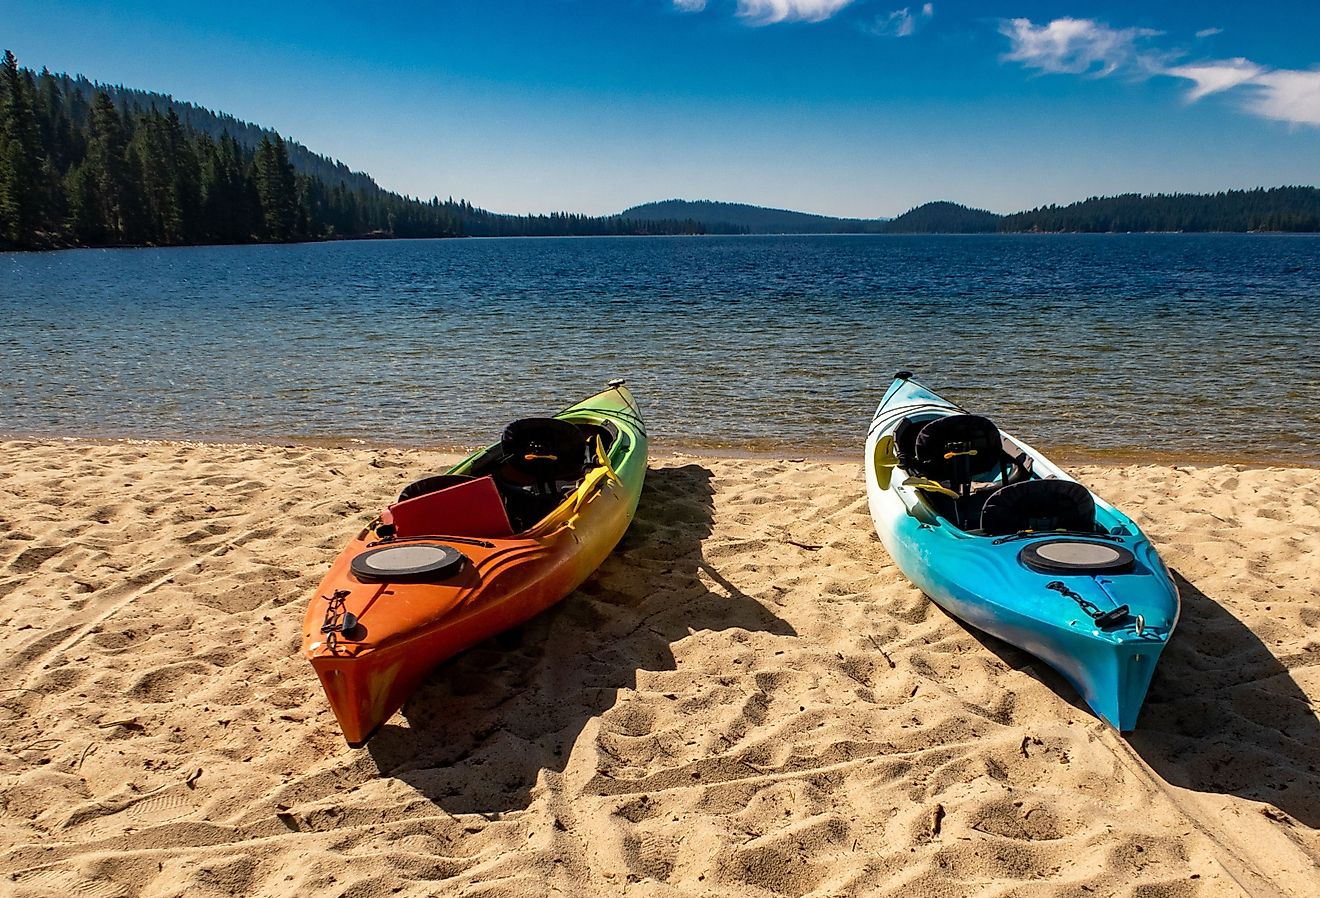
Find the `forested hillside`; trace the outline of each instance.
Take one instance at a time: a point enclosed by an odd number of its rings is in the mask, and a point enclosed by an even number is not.
[[[617,216],[598,218],[579,215],[508,216],[487,212],[462,201],[418,200],[382,190],[372,179],[266,129],[159,94],[93,83],[87,79],[20,68],[12,52],[5,51],[0,71],[0,248],[274,242],[369,236],[410,237],[664,233],[701,232],[695,222],[631,222]]]
[[[725,233],[917,233],[1190,231],[1320,231],[1320,189],[1301,187],[1229,191],[1208,195],[1168,194],[1100,197],[1003,216],[947,202],[926,203],[894,219],[848,219],[732,203],[670,200],[633,207],[620,215],[597,217],[566,213],[520,216],[491,213],[462,200],[416,199],[384,190],[371,178],[265,128],[164,95],[22,68],[7,50],[0,68],[0,248],[272,242],[367,237],[527,236]]]
[[[1182,194],[1126,195],[1093,198],[1064,206],[1053,205],[1003,216],[948,201],[931,202],[916,207],[893,219],[845,219],[721,202],[671,200],[634,207],[622,214],[641,219],[669,217],[692,219],[710,233],[876,233],[899,234],[930,233],[1113,232],[1244,232],[1261,231],[1320,232],[1320,189],[1312,187],[1281,187],[1269,189],[1237,190],[1205,195]]]
[[[995,231],[1001,216],[949,202],[940,201],[923,204],[892,220],[841,218],[733,203],[707,201],[667,200],[633,207],[621,213],[625,217],[645,220],[690,219],[700,224],[708,233],[745,234],[978,233]]]
[[[652,221],[677,220],[692,220],[702,225],[708,233],[741,234],[763,234],[876,233],[884,230],[885,221],[880,219],[849,219],[735,203],[701,200],[695,201],[673,199],[634,206],[621,213],[624,218]]]
[[[1320,190],[1313,187],[1281,187],[1272,189],[1234,190],[1205,195],[1184,194],[1128,195],[1092,198],[1065,206],[1048,206],[1003,217],[998,225],[1001,231],[1143,232],[1152,231],[1280,231],[1309,232],[1320,231]]]
[[[914,208],[888,222],[885,230],[889,233],[979,233],[995,232],[1002,217],[990,212],[946,201],[933,201]]]

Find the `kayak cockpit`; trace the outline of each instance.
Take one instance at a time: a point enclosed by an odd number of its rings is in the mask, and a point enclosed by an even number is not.
[[[613,422],[574,421],[561,418],[524,418],[507,425],[500,442],[481,452],[450,473],[423,478],[404,488],[397,501],[380,516],[383,523],[394,528],[393,535],[400,538],[439,534],[483,538],[507,538],[529,530],[572,499],[592,470],[608,465],[608,455],[624,437]]]
[[[1076,482],[1051,476],[1043,478],[1035,469],[1035,459],[1029,451],[1004,434],[988,418],[970,414],[927,414],[902,418],[894,428],[892,443],[887,447],[892,455],[891,464],[908,475],[900,485],[911,488],[932,513],[957,529],[974,536],[1000,536],[1022,532],[1107,533],[1111,529],[1098,519],[1096,502],[1090,491]]]

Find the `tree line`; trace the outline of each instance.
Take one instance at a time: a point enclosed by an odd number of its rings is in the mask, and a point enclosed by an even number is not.
[[[759,233],[815,233],[958,234],[1044,232],[1320,232],[1320,189],[1300,186],[1227,191],[1203,195],[1187,194],[1125,195],[1092,198],[1065,206],[1051,205],[1005,216],[947,201],[926,202],[891,220],[842,219],[725,203],[673,200],[633,207],[623,214],[639,218],[683,217],[695,220],[710,233],[746,234]]]
[[[13,53],[6,50],[0,63],[0,248],[39,249],[72,246],[117,246],[271,242],[370,237],[518,236],[703,233],[695,221],[632,221],[618,216],[596,217],[567,214],[513,216],[490,213],[462,200],[416,199],[381,189],[370,177],[310,151],[272,131],[160,95],[20,67]]]
[[[1233,190],[1210,194],[1130,194],[1107,197],[1096,197],[1064,206],[1051,205],[1005,216],[999,220],[998,229],[1005,232],[1149,232],[1153,231],[1224,232],[1280,231],[1297,232],[1320,232],[1320,188],[1300,186],[1286,186],[1268,189]]]

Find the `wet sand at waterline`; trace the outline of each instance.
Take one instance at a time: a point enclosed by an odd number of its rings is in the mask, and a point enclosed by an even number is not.
[[[1320,471],[1315,468],[1141,465],[1073,467],[1073,473],[1145,527],[1178,580],[1184,608],[1136,733],[1124,740],[1093,716],[1058,676],[1023,652],[962,627],[906,582],[872,533],[858,463],[669,455],[653,460],[636,521],[618,549],[585,585],[550,612],[445,664],[365,750],[347,749],[299,647],[305,604],[327,566],[357,528],[411,479],[443,469],[455,456],[422,450],[8,440],[0,470],[0,623],[8,675],[0,693],[0,894],[70,896],[344,895],[950,895],[1315,896],[1320,881]]]

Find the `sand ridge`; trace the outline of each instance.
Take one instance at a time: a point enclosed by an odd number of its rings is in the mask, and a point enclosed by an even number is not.
[[[1083,467],[1073,472],[1144,526],[1177,576],[1185,607],[1136,734],[1124,741],[1092,716],[1061,679],[1027,654],[961,627],[904,580],[872,533],[858,463],[672,456],[653,461],[635,524],[599,572],[556,609],[445,664],[364,751],[346,748],[299,648],[304,605],[327,565],[357,527],[411,478],[444,469],[454,456],[417,450],[8,440],[0,472],[0,622],[10,671],[0,701],[0,894],[77,896],[414,895],[1313,895],[1320,892],[1320,481],[1317,469],[1159,466]]]

